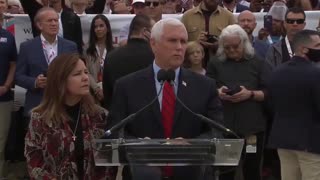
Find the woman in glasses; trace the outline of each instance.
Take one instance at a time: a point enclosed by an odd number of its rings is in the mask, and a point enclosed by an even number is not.
[[[207,69],[207,76],[215,79],[217,83],[219,96],[224,106],[224,120],[227,127],[238,133],[238,135],[246,140],[244,150],[247,150],[247,154],[242,157],[242,168],[244,179],[248,179],[261,180],[261,167],[264,143],[264,139],[266,126],[266,116],[263,110],[263,102],[265,98],[265,86],[266,80],[271,71],[271,67],[264,61],[257,58],[250,41],[245,31],[238,25],[228,25],[222,32],[219,38],[219,45],[217,53],[217,56],[210,60]],[[235,172],[230,172],[220,176],[220,180],[233,180],[234,178]],[[245,147],[249,145],[249,149]]]

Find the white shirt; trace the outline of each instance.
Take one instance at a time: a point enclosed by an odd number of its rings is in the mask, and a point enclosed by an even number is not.
[[[58,53],[58,40],[57,35],[55,40],[52,44],[47,41],[42,34],[40,36],[41,40],[44,53],[46,60],[48,64],[48,66],[57,55]]]

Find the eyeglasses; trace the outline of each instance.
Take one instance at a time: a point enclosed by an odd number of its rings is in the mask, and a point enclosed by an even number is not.
[[[226,50],[232,50],[230,49],[237,50],[240,46],[242,41],[240,39],[239,43],[225,46],[222,47]]]
[[[296,22],[298,24],[303,24],[305,21],[305,19],[286,19],[286,22],[289,24],[294,24]]]
[[[159,6],[159,2],[153,2],[147,1],[146,0],[145,5],[149,7],[151,6],[151,2],[152,4],[152,6],[155,7]]]

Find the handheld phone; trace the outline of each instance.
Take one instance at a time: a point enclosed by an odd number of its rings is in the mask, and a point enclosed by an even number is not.
[[[241,91],[241,87],[237,85],[232,85],[234,86],[227,86],[228,89],[226,89],[222,92],[226,93],[226,94],[231,96]]]
[[[42,73],[44,77],[47,77],[47,71],[43,71],[43,73]]]
[[[264,18],[264,27],[269,33],[272,32],[272,16],[270,15],[265,15]]]
[[[208,34],[206,35],[207,39],[207,42],[212,43],[216,42],[217,40],[218,42],[218,37],[214,35]]]

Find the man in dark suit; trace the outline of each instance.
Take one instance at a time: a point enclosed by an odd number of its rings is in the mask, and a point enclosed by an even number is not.
[[[40,30],[37,27],[34,20],[37,11],[43,7],[49,6],[53,8],[59,15],[59,26],[60,24],[58,36],[63,37],[63,38],[74,42],[77,44],[78,51],[81,55],[83,51],[82,44],[83,46],[82,35],[82,31],[80,19],[73,11],[65,6],[64,0],[42,0],[43,4],[38,3],[36,0],[20,0],[22,6],[25,12],[29,15],[32,27],[33,35],[35,37],[41,34]]]
[[[103,90],[105,102],[105,108],[109,109],[112,98],[113,89],[115,81],[120,78],[124,76],[137,71],[145,68],[152,64],[154,57],[153,53],[149,44],[150,32],[154,22],[151,18],[145,15],[136,15],[133,19],[130,25],[129,31],[130,37],[127,45],[114,50],[107,55],[105,65],[104,63],[103,84]]]
[[[43,90],[46,85],[46,72],[51,61],[58,55],[69,52],[77,52],[77,47],[75,43],[57,36],[58,30],[59,29],[58,16],[54,9],[47,7],[40,9],[35,17],[35,21],[41,33],[40,35],[33,39],[22,43],[20,47],[20,52],[18,58],[16,72],[16,84],[26,89],[27,89],[25,104],[24,109],[24,115],[29,118],[30,115],[30,110],[39,104],[42,98]]]
[[[271,78],[269,84],[269,93],[274,111],[274,120],[269,139],[269,145],[274,148],[277,148],[281,165],[281,172],[282,180],[312,180],[319,179],[320,175],[320,145],[319,141],[320,131],[320,69],[312,61],[320,61],[320,37],[318,32],[309,30],[303,30],[294,35],[292,47],[295,54],[291,60],[281,65],[276,69]]]
[[[125,126],[124,131],[125,137],[144,138],[191,138],[212,137],[210,125],[203,122],[187,110],[183,108],[181,104],[175,101],[175,97],[179,97],[193,112],[199,113],[221,123],[222,121],[222,110],[221,103],[218,97],[215,81],[211,79],[180,67],[183,62],[188,39],[187,31],[184,26],[178,19],[166,18],[156,23],[152,29],[150,43],[155,56],[153,65],[124,77],[116,82],[111,109],[110,116],[111,124],[114,124],[131,114],[136,112],[154,99],[161,88],[161,84],[157,80],[157,74],[160,69],[169,70],[174,70],[176,74],[173,87],[168,84],[164,83],[163,91],[161,91],[157,101],[147,110],[138,115],[133,121]],[[172,179],[179,180],[192,179],[194,180],[199,179],[200,168],[194,167],[174,167],[173,172],[165,171],[161,174],[163,179]],[[125,180],[130,179],[128,169],[124,169],[123,176]]]

